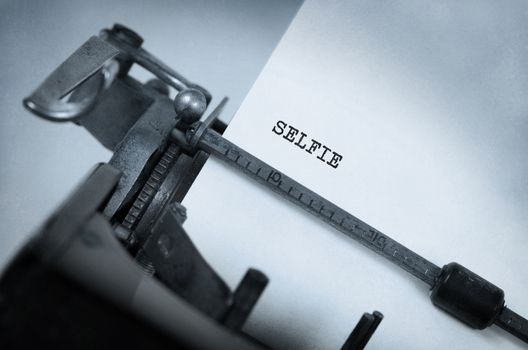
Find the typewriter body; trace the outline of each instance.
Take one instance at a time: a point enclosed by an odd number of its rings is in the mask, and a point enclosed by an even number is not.
[[[61,347],[90,348],[113,345],[118,346],[235,349],[263,349],[266,345],[244,333],[242,327],[269,281],[264,272],[250,266],[234,290],[230,289],[195,247],[183,228],[187,213],[181,202],[209,157],[206,151],[186,149],[178,140],[179,132],[200,118],[213,130],[222,134],[228,125],[218,119],[226,98],[207,116],[203,116],[212,98],[206,89],[186,79],[142,47],[143,40],[138,34],[124,26],[117,24],[91,38],[53,72],[24,102],[27,109],[38,116],[56,122],[73,122],[83,127],[114,154],[109,162],[99,164],[11,262],[0,281],[0,343],[6,347],[31,347],[42,343]],[[383,317],[376,312],[364,315],[342,348],[347,349],[362,349]],[[154,74],[152,80],[143,84],[129,75],[132,64],[137,64]]]

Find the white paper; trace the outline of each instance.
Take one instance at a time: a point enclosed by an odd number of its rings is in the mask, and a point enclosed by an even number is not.
[[[409,2],[328,2],[306,1],[224,135],[228,139],[438,265],[457,261],[505,290],[507,304],[516,311],[527,316],[528,262],[528,205],[527,166],[528,106],[527,41],[520,33],[526,33],[525,8],[505,7],[495,2],[473,4]],[[379,310],[386,316],[367,347],[371,349],[522,349],[522,343],[495,326],[482,331],[473,330],[431,305],[427,285],[215,159],[210,159],[185,199],[189,217],[184,226],[204,256],[234,288],[248,267],[256,267],[268,275],[270,282],[244,330],[277,349],[339,349],[363,313]],[[333,168],[271,131],[278,119],[292,125],[344,156],[338,167]]]

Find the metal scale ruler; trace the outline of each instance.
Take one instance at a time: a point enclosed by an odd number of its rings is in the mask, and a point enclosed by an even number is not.
[[[337,230],[360,243],[421,280],[431,287],[431,299],[433,304],[475,329],[483,329],[495,324],[528,344],[528,320],[505,306],[503,290],[457,263],[450,263],[442,267],[438,266],[319,195],[231,142],[215,131],[208,127],[215,115],[202,122],[196,122],[187,129],[184,139],[181,130],[175,129],[172,135],[179,143],[192,150],[199,149],[209,153],[276,193],[284,199],[300,207],[333,227]]]

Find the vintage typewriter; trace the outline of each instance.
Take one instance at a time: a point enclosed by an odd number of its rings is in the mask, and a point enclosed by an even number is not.
[[[4,348],[22,348],[43,345],[92,349],[99,346],[115,346],[232,349],[256,349],[269,348],[265,344],[243,332],[243,326],[269,281],[264,272],[251,267],[232,291],[195,247],[183,228],[187,213],[181,202],[210,156],[219,157],[250,177],[396,264],[430,286],[433,303],[473,328],[482,329],[494,324],[528,343],[528,321],[505,306],[504,291],[455,262],[438,267],[223,138],[222,134],[228,126],[218,118],[227,101],[225,97],[208,116],[204,115],[213,97],[206,89],[186,79],[142,47],[144,39],[129,28],[117,24],[88,40],[50,75],[24,102],[27,109],[38,116],[54,122],[73,122],[85,128],[114,155],[108,163],[98,164],[79,187],[47,221],[10,264],[0,281],[0,345]],[[363,349],[384,317],[379,311],[363,314],[342,349]],[[152,80],[143,84],[129,75],[132,64],[140,65],[154,75]],[[328,164],[337,168],[339,158],[335,154]]]
[[[24,348],[44,345],[91,349],[101,346],[165,347],[201,349],[260,349],[269,347],[241,331],[242,327],[268,282],[265,273],[251,267],[232,291],[195,247],[183,228],[187,213],[181,202],[210,155],[207,151],[187,148],[184,134],[174,130],[185,130],[202,117],[212,98],[206,89],[187,80],[142,47],[143,38],[127,27],[117,24],[87,41],[53,72],[24,103],[25,107],[38,116],[54,122],[73,122],[85,128],[103,145],[114,153],[109,163],[99,164],[11,262],[0,281],[0,343],[3,348]],[[359,349],[365,346],[383,317],[379,312],[364,314],[344,345],[343,349]],[[204,124],[221,135],[228,125],[217,119],[228,99],[224,99],[205,119]],[[153,73],[154,78],[143,85],[128,74],[134,63]],[[169,98],[171,91],[176,93],[176,98]]]

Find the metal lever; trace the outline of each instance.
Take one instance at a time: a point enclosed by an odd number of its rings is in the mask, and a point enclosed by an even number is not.
[[[356,326],[347,339],[341,350],[362,350],[367,344],[373,334],[381,322],[384,316],[379,311],[375,311],[371,314],[365,312]]]
[[[112,60],[120,52],[116,48],[98,37],[93,36],[78,49],[51,74],[32,94],[23,101],[25,107],[35,114],[45,119],[58,122],[72,121],[88,112],[93,108],[102,92],[110,86],[117,73],[117,62]],[[94,83],[95,89],[89,96],[79,101],[71,102],[62,100],[72,91],[90,78],[96,79]]]
[[[126,27],[116,23],[111,30],[107,29],[102,30],[100,35],[103,39],[107,40],[118,48],[121,54],[125,55],[129,60],[138,64],[153,74],[162,81],[180,92],[189,89],[195,89],[200,91],[205,97],[207,104],[211,101],[212,97],[210,93],[204,88],[188,80],[141,46],[143,39],[137,33]]]
[[[182,99],[197,93],[205,100],[200,107],[203,111],[211,100],[211,94],[204,88],[186,79],[149,52],[141,47],[143,40],[138,34],[124,26],[115,23],[112,29],[106,29],[102,31],[99,37],[93,36],[78,49],[64,62],[28,97],[23,102],[25,107],[36,115],[48,120],[58,122],[72,121],[88,113],[95,105],[102,94],[112,83],[116,77],[127,73],[132,63],[136,63],[145,68],[165,83],[179,91]],[[89,79],[90,84],[82,99],[74,101],[66,100],[67,96]]]

